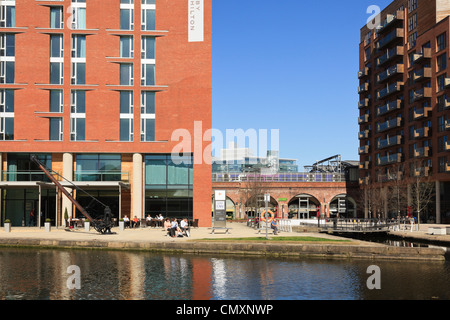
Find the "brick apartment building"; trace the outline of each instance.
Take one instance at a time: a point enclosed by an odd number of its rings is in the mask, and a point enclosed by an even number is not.
[[[59,178],[81,204],[89,207],[93,216],[102,210],[101,205],[90,198],[84,191],[111,207],[116,218],[125,216],[142,218],[149,214],[161,214],[165,217],[187,217],[199,219],[200,226],[209,226],[211,222],[211,165],[206,161],[191,161],[198,153],[202,154],[203,146],[194,145],[181,164],[173,160],[172,152],[179,142],[172,139],[172,132],[177,129],[188,129],[194,141],[194,122],[201,123],[201,134],[211,127],[211,27],[212,1],[162,0],[0,0],[0,196],[0,212],[1,222],[9,218],[14,225],[28,224],[28,213],[33,209],[44,218],[51,218],[54,224],[61,225],[65,209],[71,217],[81,217],[70,201],[59,192],[30,160],[30,155],[34,154],[50,168],[65,179]]]
[[[395,0],[381,12],[380,24],[378,28],[370,28],[371,22],[361,29],[361,42],[359,48],[359,108],[360,112],[359,123],[361,186],[367,192],[373,187],[385,187],[400,181],[407,186],[407,205],[414,210],[413,195],[411,195],[411,183],[420,179],[435,185],[433,198],[426,210],[421,213],[421,221],[433,221],[439,223],[450,223],[450,66],[449,62],[450,1],[428,0]]]

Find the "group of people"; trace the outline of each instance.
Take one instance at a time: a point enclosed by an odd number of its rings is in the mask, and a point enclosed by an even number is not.
[[[127,215],[126,214],[123,218],[123,220],[125,223],[125,227],[129,227],[134,228],[138,227],[140,224],[140,219],[135,216],[131,221]],[[160,214],[155,216],[153,219],[149,213],[147,217],[146,218],[147,225],[148,224],[153,220],[163,221],[164,219],[162,215]]]
[[[171,218],[173,219],[166,218],[164,224],[164,228],[167,232],[167,235],[173,238],[176,237],[185,237],[183,236],[189,237],[189,225],[187,219],[188,218],[185,218],[178,223],[178,220],[175,218]]]

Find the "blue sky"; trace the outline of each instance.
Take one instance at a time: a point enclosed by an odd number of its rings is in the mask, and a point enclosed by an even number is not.
[[[225,129],[280,130],[280,156],[298,159],[300,170],[316,161],[338,154],[345,160],[359,160],[358,152],[359,142],[357,136],[359,130],[357,119],[359,112],[357,105],[359,98],[357,93],[359,61],[358,46],[360,41],[360,30],[370,16],[366,9],[371,5],[377,5],[383,10],[392,0],[309,1],[299,0],[281,0],[277,1],[259,0],[213,0],[213,105],[213,128],[221,130],[225,136]]]

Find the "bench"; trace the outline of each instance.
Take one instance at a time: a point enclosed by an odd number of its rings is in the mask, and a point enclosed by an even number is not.
[[[447,231],[445,227],[429,227],[428,230],[428,234],[435,235],[446,235],[447,233]]]
[[[210,229],[212,229],[211,235],[212,234],[216,233],[215,232],[215,230],[225,230],[225,234],[228,234],[229,233],[229,229],[230,230],[233,228],[221,227],[214,227]]]
[[[266,229],[265,227],[261,228],[256,229],[258,230],[258,234],[261,234],[261,232],[265,233]],[[269,227],[268,229],[267,227],[267,232],[269,233],[273,233],[274,235],[274,229],[273,229]],[[280,231],[279,229],[277,234],[281,233],[280,232]]]

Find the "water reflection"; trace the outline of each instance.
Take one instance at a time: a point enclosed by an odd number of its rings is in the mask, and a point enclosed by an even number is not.
[[[383,261],[378,262],[351,260],[312,260],[267,259],[234,257],[214,257],[183,255],[164,255],[145,253],[110,252],[102,251],[81,251],[10,249],[1,249],[0,254],[0,299],[73,300],[93,299],[111,300],[142,299],[197,300],[247,299],[258,300],[293,300],[324,299],[328,300],[367,299],[429,299],[434,298],[449,299],[450,275],[448,263],[412,262],[407,263]],[[369,276],[367,269],[373,263],[381,268],[381,290],[367,290],[366,282]],[[67,280],[69,275],[66,268],[71,265],[78,265],[81,271],[81,289],[67,289]]]

